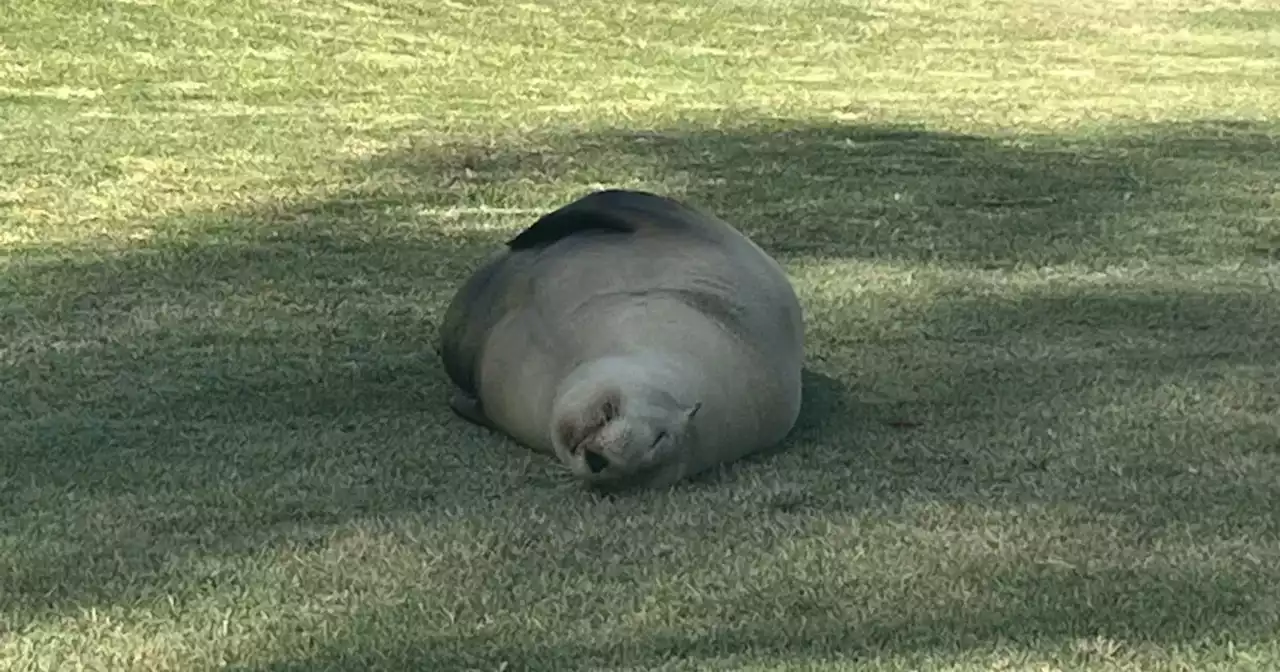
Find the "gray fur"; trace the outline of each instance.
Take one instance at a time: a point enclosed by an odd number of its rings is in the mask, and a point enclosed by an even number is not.
[[[541,218],[510,241],[505,249],[486,260],[459,288],[441,326],[441,357],[456,390],[450,405],[462,416],[495,429],[532,449],[558,457],[574,474],[596,485],[638,484],[657,488],[779,443],[791,431],[800,408],[804,331],[802,310],[785,272],[765,252],[724,221],[671,199],[644,192],[609,190],[591,193]]]

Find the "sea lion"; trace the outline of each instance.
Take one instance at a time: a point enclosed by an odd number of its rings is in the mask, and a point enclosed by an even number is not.
[[[800,411],[804,337],[803,312],[783,267],[745,235],[720,218],[673,199],[644,191],[608,189],[595,191],[539,218],[478,267],[455,293],[440,327],[440,356],[454,388],[450,406],[463,418],[505,434],[527,448],[556,457],[577,477],[598,488],[661,487],[780,443],[790,433]]]

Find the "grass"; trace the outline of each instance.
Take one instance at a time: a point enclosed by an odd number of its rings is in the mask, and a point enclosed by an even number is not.
[[[14,0],[0,26],[0,669],[15,670],[948,670],[1273,670],[1280,666],[1280,111],[1280,16],[1267,0],[998,0],[540,2],[287,0],[62,2]],[[787,449],[665,491],[602,499],[562,481],[551,463],[452,416],[432,340],[445,303],[474,263],[535,216],[599,185],[647,188],[689,199],[739,224],[788,266],[808,313],[806,410]]]

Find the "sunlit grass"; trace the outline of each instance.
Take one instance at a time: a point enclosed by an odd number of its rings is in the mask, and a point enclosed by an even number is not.
[[[0,669],[848,670],[1274,670],[1280,662],[1280,121],[1280,16],[1267,0],[766,2],[156,1],[18,2],[5,7],[0,37]],[[443,306],[474,263],[541,212],[601,185],[650,189],[685,198],[739,224],[788,266],[808,313],[806,408],[788,449],[666,491],[602,500],[567,482],[548,461],[452,416],[433,341]]]

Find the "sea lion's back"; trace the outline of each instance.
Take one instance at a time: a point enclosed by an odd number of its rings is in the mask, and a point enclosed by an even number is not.
[[[637,190],[610,189],[593,192],[539,218],[507,243],[513,255],[537,257],[538,296],[549,306],[560,301],[572,310],[578,303],[604,295],[624,293],[638,295],[647,292],[676,292],[702,303],[711,313],[734,318],[746,329],[768,328],[763,324],[742,323],[759,317],[774,323],[781,319],[795,328],[799,321],[797,298],[786,274],[778,262],[731,224],[710,213],[665,196]]]

